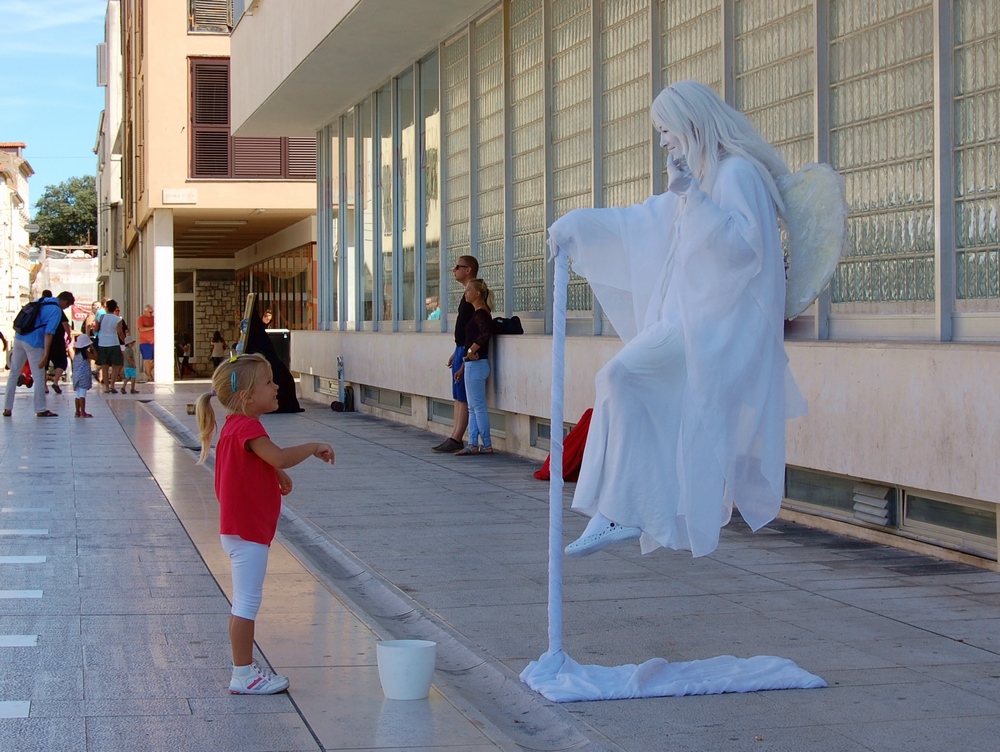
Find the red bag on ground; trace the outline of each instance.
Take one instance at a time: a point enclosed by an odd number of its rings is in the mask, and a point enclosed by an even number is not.
[[[18,381],[18,386],[22,385],[29,388],[33,387],[33,377],[31,371],[30,363],[26,361]]]
[[[593,409],[589,407],[583,414],[578,422],[566,437],[564,441],[563,466],[563,480],[576,483],[581,468],[584,451]],[[551,454],[545,461],[541,469],[534,473],[534,477],[541,480],[549,480]]]

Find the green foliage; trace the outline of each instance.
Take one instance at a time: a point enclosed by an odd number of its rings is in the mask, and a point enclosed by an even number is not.
[[[56,246],[97,244],[97,206],[95,176],[85,176],[71,178],[57,185],[47,186],[42,196],[38,201],[34,220],[39,226],[39,231],[32,236],[32,244]]]

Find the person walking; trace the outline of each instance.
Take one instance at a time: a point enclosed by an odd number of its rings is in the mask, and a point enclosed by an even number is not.
[[[122,347],[125,338],[123,325],[121,317],[114,313],[118,308],[116,300],[110,299],[105,304],[106,313],[101,317],[98,329],[97,354],[97,364],[100,368],[102,382],[105,390],[105,394],[116,393],[116,383],[121,374],[124,363]]]
[[[63,336],[63,316],[62,311],[71,306],[75,299],[71,292],[65,291],[59,294],[57,298],[47,297],[36,302],[37,312],[34,328],[24,333],[16,333],[12,347],[10,369],[5,396],[3,417],[11,417],[17,384],[17,378],[26,364],[29,365],[33,380],[34,398],[34,406],[36,417],[58,417],[57,414],[47,409],[45,393],[45,371],[53,338],[57,336]]]
[[[260,420],[261,416],[278,409],[277,392],[270,365],[262,355],[251,354],[233,358],[217,368],[213,376],[213,390],[198,397],[196,411],[201,449],[199,464],[207,459],[216,425],[215,413],[211,401],[215,396],[228,413],[216,447],[215,488],[220,507],[220,532],[222,547],[231,560],[233,589],[232,606],[229,624],[233,664],[229,691],[233,694],[272,694],[284,691],[289,687],[289,679],[271,673],[253,661],[255,621],[260,605],[270,545],[274,537],[281,508],[281,497],[292,492],[293,482],[286,470],[313,456],[333,465],[334,450],[326,443],[308,443],[282,449],[272,442]]]
[[[87,393],[93,386],[93,375],[91,366],[94,356],[91,337],[82,333],[76,340],[74,345],[73,368],[73,387],[75,391],[75,401],[76,413],[75,418],[92,418],[93,416],[86,412],[86,401]]]
[[[211,343],[211,359],[213,363],[213,370],[218,368],[224,358],[227,345],[219,330],[215,330]]]
[[[491,433],[486,394],[486,382],[490,374],[489,345],[492,332],[491,293],[485,281],[475,278],[469,282],[464,296],[466,301],[473,306],[474,312],[466,327],[466,343],[461,365],[455,377],[456,381],[464,379],[469,411],[469,444],[455,454],[465,456],[494,453],[491,441]]]
[[[454,328],[455,348],[447,362],[452,377],[453,411],[453,431],[445,441],[433,447],[433,451],[441,453],[454,453],[464,447],[463,439],[469,422],[469,410],[464,379],[455,378],[462,364],[462,359],[465,353],[466,327],[474,312],[474,307],[464,298],[464,290],[471,281],[477,278],[479,265],[477,259],[472,256],[464,255],[459,257],[452,271],[455,281],[463,287],[463,295],[460,299]]]
[[[139,350],[143,368],[147,381],[153,381],[154,356],[154,323],[155,323],[153,306],[147,303],[144,307],[142,315],[138,317],[137,322]]]

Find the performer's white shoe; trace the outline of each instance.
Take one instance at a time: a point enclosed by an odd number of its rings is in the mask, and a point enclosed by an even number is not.
[[[609,522],[606,526],[589,535],[585,534],[565,548],[565,554],[570,557],[583,557],[595,553],[609,545],[620,542],[635,540],[641,537],[642,532],[640,528],[634,527],[624,527],[613,522]]]

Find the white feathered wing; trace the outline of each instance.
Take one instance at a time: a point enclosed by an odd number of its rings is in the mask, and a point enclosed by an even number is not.
[[[838,264],[847,247],[847,219],[849,208],[846,202],[843,177],[827,164],[809,163],[797,172],[778,180],[778,187],[785,205],[784,220],[784,234],[787,269],[785,319],[792,319],[804,312],[831,280]]]

